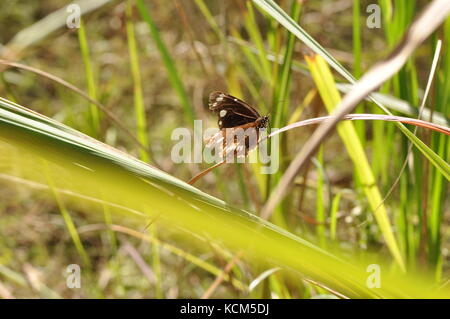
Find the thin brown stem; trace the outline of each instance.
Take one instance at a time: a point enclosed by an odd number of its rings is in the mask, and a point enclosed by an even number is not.
[[[225,267],[223,271],[218,275],[214,281],[200,299],[207,299],[211,297],[211,296],[217,288],[224,280],[231,270],[239,260],[239,259],[242,255],[242,251],[241,251],[236,254],[233,257],[230,261]]]
[[[346,114],[342,120],[381,120],[391,122],[399,122],[433,130],[450,136],[450,128],[442,125],[437,124],[422,120],[406,117],[395,116],[391,115],[375,114]],[[283,132],[299,127],[310,125],[318,124],[326,121],[332,118],[332,115],[309,119],[293,123],[271,133],[270,135],[266,136],[259,141],[258,144],[265,140]],[[222,161],[208,168],[195,176],[186,183],[193,185],[198,179],[199,179],[208,173],[215,168],[220,166],[226,162]]]
[[[0,63],[7,66],[25,70],[31,72],[49,79],[62,85],[80,95],[87,100],[98,107],[105,115],[129,136],[137,145],[148,153],[150,152],[127,127],[111,112],[103,105],[99,102],[93,99],[83,91],[72,84],[54,75],[36,68],[19,63],[12,62],[0,59]]]
[[[219,167],[220,166],[226,162],[224,161],[222,161],[208,168],[196,175],[187,182],[187,183],[191,185],[193,184],[199,179],[211,171],[215,168]]]

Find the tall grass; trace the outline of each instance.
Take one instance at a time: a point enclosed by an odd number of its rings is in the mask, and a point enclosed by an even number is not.
[[[329,287],[349,297],[412,297],[416,296],[443,297],[449,294],[444,290],[426,290],[427,284],[426,277],[418,275],[405,276],[396,272],[387,275],[386,282],[381,290],[373,290],[367,287],[365,265],[375,260],[368,255],[362,258],[354,256],[351,263],[338,256],[342,253],[335,249],[333,253],[324,251],[297,236],[291,234],[246,212],[234,209],[221,201],[194,188],[154,168],[84,136],[69,134],[60,126],[52,127],[45,124],[45,120],[34,114],[23,110],[5,100],[1,100],[0,121],[2,132],[2,140],[0,147],[9,152],[1,152],[0,161],[5,164],[5,175],[22,182],[33,181],[34,187],[49,189],[45,182],[50,179],[54,182],[51,187],[61,196],[73,203],[82,202],[90,207],[90,211],[95,212],[100,205],[106,205],[110,207],[116,219],[125,216],[129,222],[143,220],[146,216],[153,217],[160,216],[162,224],[171,227],[175,225],[188,232],[205,236],[211,244],[219,240],[228,248],[246,251],[259,259],[270,255],[273,262],[285,267],[289,267],[314,278]],[[46,160],[48,167],[47,174],[35,169],[41,162],[29,158]],[[52,153],[46,152],[55,142],[60,146]],[[19,179],[14,172],[17,166],[22,168]],[[24,156],[18,157],[11,147],[19,151]],[[165,211],[164,215],[154,215],[159,211]],[[280,286],[281,293],[287,288]],[[66,176],[61,178],[61,171]],[[350,269],[352,276],[347,276]],[[289,296],[287,290],[283,295]]]
[[[137,135],[139,140],[144,147],[148,148],[149,144],[148,137],[148,128],[146,122],[146,114],[142,90],[142,82],[140,70],[140,65],[138,55],[138,51],[135,34],[132,11],[133,8],[131,0],[128,0],[126,6],[126,15],[127,19],[126,26],[128,42],[128,47],[130,59],[130,65],[133,78],[134,101],[134,105],[137,128]],[[142,160],[148,162],[149,160],[149,154],[142,149],[140,151],[140,156]]]
[[[115,10],[101,10],[108,17],[107,30],[114,36],[105,40],[96,24],[105,25],[84,15],[78,34],[78,62],[84,65],[86,86],[89,98],[107,100],[112,106],[108,111],[123,117],[121,124],[134,123],[141,148],[128,144],[104,123],[95,103],[84,99],[81,105],[90,118],[85,131],[98,140],[114,141],[119,148],[138,153],[140,161],[102,144],[59,123],[65,119],[59,109],[52,114],[58,121],[45,118],[5,99],[0,99],[0,179],[6,184],[41,192],[44,202],[56,203],[70,240],[58,244],[66,252],[56,264],[61,267],[74,259],[91,268],[81,297],[197,297],[308,298],[322,294],[333,294],[339,297],[369,298],[448,297],[449,291],[433,288],[448,280],[449,266],[445,259],[447,224],[443,214],[448,210],[449,142],[445,135],[421,129],[416,136],[402,124],[388,124],[381,121],[339,123],[337,131],[320,148],[307,169],[295,178],[292,187],[267,222],[257,217],[294,157],[313,130],[301,129],[281,135],[280,171],[270,176],[259,173],[260,164],[222,165],[196,182],[196,189],[182,182],[197,174],[198,164],[173,164],[170,158],[171,130],[182,123],[190,128],[196,118],[206,118],[202,106],[210,90],[223,89],[248,101],[264,114],[269,114],[272,128],[279,128],[305,118],[331,113],[341,100],[337,83],[343,79],[351,83],[362,76],[365,70],[395,47],[422,5],[413,2],[380,0],[383,23],[381,32],[365,29],[366,10],[362,2],[349,0],[353,7],[342,13],[352,18],[342,27],[330,17],[335,34],[304,22],[320,12],[318,2],[256,0],[237,3],[217,3],[201,0],[182,4],[189,23],[175,23],[173,4],[128,0],[123,4],[110,4]],[[436,41],[442,39],[444,44],[433,87],[426,104],[427,109],[441,115],[440,120],[448,123],[450,82],[450,18],[439,31],[421,47],[400,72],[380,88],[379,92],[392,95],[418,110]],[[26,95],[26,83],[37,80],[24,74],[21,82],[17,82],[18,75],[9,70],[2,74],[1,96],[17,98],[18,103],[31,107],[56,104],[63,110],[71,108],[74,101],[66,88],[58,89],[58,95],[47,97],[48,88],[36,86],[39,94]],[[17,262],[6,260],[0,271],[8,289],[20,296],[73,296],[49,276],[47,285],[27,283],[27,271],[22,271]],[[367,265],[374,263],[382,266],[383,286],[376,290],[366,287]],[[30,244],[34,252],[26,255],[34,263],[46,262],[52,253],[49,247]],[[46,65],[28,49],[37,43],[13,38],[12,43],[21,44],[18,56],[30,54],[29,64]],[[385,113],[379,95],[374,94],[356,110]],[[103,62],[97,55],[93,64],[92,49],[99,40],[98,51],[108,43],[122,43],[103,56],[120,63]],[[333,38],[341,38],[351,62],[342,63],[332,54]],[[0,245],[9,255],[22,250],[20,243],[8,244],[0,237]],[[407,165],[399,183],[384,202],[383,197],[393,185],[405,160]],[[141,268],[125,252],[129,242],[140,257]],[[41,25],[42,31],[38,39],[62,36]],[[155,280],[145,281],[140,269],[151,269]],[[42,46],[35,49],[60,54],[61,48]],[[98,90],[105,80],[114,89],[114,93]],[[385,43],[385,50],[379,53],[371,48],[378,42]],[[61,11],[54,19],[60,27],[64,25]],[[304,57],[305,45],[317,54]],[[146,164],[157,162],[167,174]],[[134,103],[134,118],[128,110],[131,99]],[[4,218],[5,207],[0,205],[0,219]],[[350,38],[341,30],[352,30]],[[68,65],[67,74],[76,72]],[[148,233],[141,230],[150,223]],[[39,288],[24,292],[30,286]],[[324,29],[331,24],[324,20]],[[97,283],[100,276],[105,284]]]
[[[171,84],[178,97],[186,117],[189,121],[188,124],[193,123],[195,113],[188,97],[184,86],[181,80],[174,62],[162,38],[161,37],[158,29],[154,22],[150,12],[142,0],[137,0],[136,3],[137,7],[142,18],[147,24],[151,33],[152,37],[156,44],[159,52],[161,56],[163,63],[167,70],[167,74]]]
[[[95,82],[94,73],[91,61],[90,52],[88,43],[84,24],[82,19],[80,19],[80,27],[78,31],[78,35],[80,46],[80,50],[82,54],[83,60],[84,66],[85,64],[86,81],[88,89],[88,93],[91,98],[95,100],[97,99],[97,90]],[[97,137],[100,133],[100,114],[98,109],[96,105],[90,102],[89,107],[89,121],[91,125],[91,135]]]

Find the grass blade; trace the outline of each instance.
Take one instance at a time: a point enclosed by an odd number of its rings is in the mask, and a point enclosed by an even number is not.
[[[434,0],[425,10],[419,18],[412,24],[403,41],[391,55],[385,60],[379,63],[367,72],[348,94],[343,98],[341,103],[337,106],[335,111],[331,120],[320,125],[291,163],[286,172],[269,199],[264,206],[261,215],[269,215],[277,205],[284,197],[286,193],[286,189],[291,185],[294,178],[323,140],[333,129],[340,119],[345,115],[352,111],[359,102],[396,73],[406,62],[408,58],[414,51],[426,38],[430,34],[440,25],[450,11],[450,2],[442,0]],[[396,124],[401,130],[444,176],[450,180],[450,165],[441,158],[421,141],[402,124]],[[273,4],[271,0],[254,0],[257,2],[263,1],[264,3],[269,2]]]
[[[161,37],[157,27],[152,18],[149,11],[142,0],[136,0],[137,7],[142,19],[146,22],[148,26],[153,39],[154,40],[159,51],[165,67],[166,67],[169,80],[179,99],[181,105],[186,116],[188,122],[192,125],[195,117],[194,114],[194,110],[191,105],[184,86],[181,80],[178,72],[175,66],[175,64],[168,50]]]
[[[138,52],[135,35],[134,26],[132,20],[132,7],[131,0],[128,0],[126,6],[126,18],[127,16],[126,26],[128,41],[128,47],[130,58],[130,63],[133,79],[134,101],[135,112],[137,127],[137,136],[141,144],[148,150],[148,139],[146,119],[146,114],[144,104],[142,89],[142,84],[140,72],[140,66],[138,56]],[[149,154],[142,148],[140,152],[141,159],[147,163],[149,160]]]
[[[379,64],[374,67],[368,72],[364,76],[358,83],[361,89],[363,86],[372,87],[358,98],[359,101],[374,90],[402,67],[415,48],[424,41],[426,37],[434,31],[444,20],[450,11],[450,2],[443,0],[434,0],[427,8],[419,18],[411,25],[402,42],[390,57],[386,60],[384,64]],[[311,49],[325,59],[330,65],[334,69],[350,82],[355,83],[356,79],[304,30],[272,0],[252,0],[285,27],[292,32]],[[448,180],[450,177],[450,165],[443,160],[441,158],[400,123],[395,124]],[[391,114],[385,107],[371,96],[371,99],[387,113]],[[353,105],[348,111],[344,112],[342,106],[336,109],[343,114],[351,112]],[[374,79],[377,74],[379,85],[368,85],[370,82],[374,83]],[[337,123],[334,121],[327,124],[330,128]],[[350,98],[350,92],[343,101]],[[325,136],[325,129],[319,134]],[[319,141],[311,142],[317,146]],[[358,91],[354,86],[354,94]],[[336,111],[336,119],[339,117]]]
[[[85,72],[86,80],[88,88],[88,94],[91,99],[96,100],[97,98],[97,91],[95,82],[93,69],[91,63],[90,53],[83,20],[80,17],[80,27],[78,30],[78,35],[81,53],[82,53],[83,62],[85,66]],[[100,131],[100,116],[99,111],[97,107],[94,103],[90,103],[89,106],[89,117],[91,125],[92,135],[95,137],[99,137]]]
[[[159,213],[161,226],[165,225],[173,229],[183,229],[209,240],[219,240],[228,246],[252,252],[253,256],[264,259],[269,255],[271,260],[282,267],[293,269],[349,297],[384,298],[395,297],[449,297],[450,292],[445,289],[439,290],[428,289],[430,283],[421,275],[412,274],[408,276],[386,270],[382,288],[376,290],[366,287],[366,263],[375,261],[348,256],[344,259],[335,254],[320,249],[310,243],[248,213],[231,207],[223,202],[194,188],[175,178],[148,165],[82,134],[72,134],[60,124],[48,125],[46,119],[23,108],[19,108],[4,99],[0,99],[0,164],[0,168],[2,172],[13,176],[19,174],[25,179],[46,185],[46,177],[42,175],[41,159],[46,160],[48,164],[48,174],[53,183],[54,188],[68,203],[72,197],[93,205],[89,212],[103,214],[103,204],[109,205],[113,216],[122,217],[123,222],[144,221],[149,217]]]
[[[392,229],[386,209],[382,201],[381,193],[378,188],[368,160],[353,124],[349,122],[344,122],[337,125],[337,130],[355,167],[356,172],[373,213],[388,246],[393,256],[403,270],[405,265]],[[329,113],[334,112],[334,107],[340,103],[340,97],[337,89],[336,89],[332,75],[325,61],[319,56],[315,56],[314,58],[306,57],[311,73],[320,93],[326,107]]]

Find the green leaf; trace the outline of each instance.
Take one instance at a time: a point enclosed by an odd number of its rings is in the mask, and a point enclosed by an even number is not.
[[[165,231],[175,231],[185,235],[183,240],[189,242],[191,233],[208,241],[219,241],[228,247],[245,251],[248,257],[252,256],[258,260],[268,261],[306,276],[349,297],[375,298],[450,297],[448,289],[435,290],[424,276],[412,273],[407,276],[392,270],[381,261],[368,256],[357,258],[339,253],[322,250],[305,240],[273,225],[248,212],[231,207],[222,201],[202,192],[180,180],[126,154],[43,116],[0,98],[0,177],[18,182],[38,189],[42,196],[46,193],[51,196],[47,182],[49,177],[53,183],[52,188],[69,207],[82,205],[87,213],[101,217],[106,204],[113,218],[121,223],[143,226],[149,218],[156,218],[161,234]],[[377,289],[367,287],[367,265],[375,263],[381,266],[383,277],[382,287]],[[49,169],[43,170],[43,161]]]

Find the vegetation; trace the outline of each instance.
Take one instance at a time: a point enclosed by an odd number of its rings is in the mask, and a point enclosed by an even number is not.
[[[431,34],[408,53],[402,51],[416,36],[401,40],[429,2],[379,0],[376,5],[364,0],[323,1],[271,0],[188,1],[102,0],[75,2],[83,15],[77,21],[75,8],[58,1],[32,2],[16,0],[0,3],[0,289],[1,298],[321,298],[450,298],[449,228],[450,198],[449,186],[450,18],[421,29]],[[279,140],[279,169],[273,174],[261,174],[262,162],[237,164],[177,163],[173,160],[174,130],[182,127],[199,134],[193,120],[202,120],[203,128],[216,127],[217,119],[208,109],[208,93],[219,90],[239,97],[269,116],[272,133],[269,144]],[[314,152],[313,139],[317,126],[302,122],[341,110],[350,97],[364,91],[362,78],[379,88],[374,95],[362,94],[353,113],[369,114],[362,120],[340,122]],[[397,51],[406,62],[381,73],[373,65]],[[81,266],[81,288],[68,287],[68,265]],[[299,159],[310,148],[311,155],[301,164]],[[198,175],[192,186],[185,182]],[[443,18],[450,8],[440,9]]]

